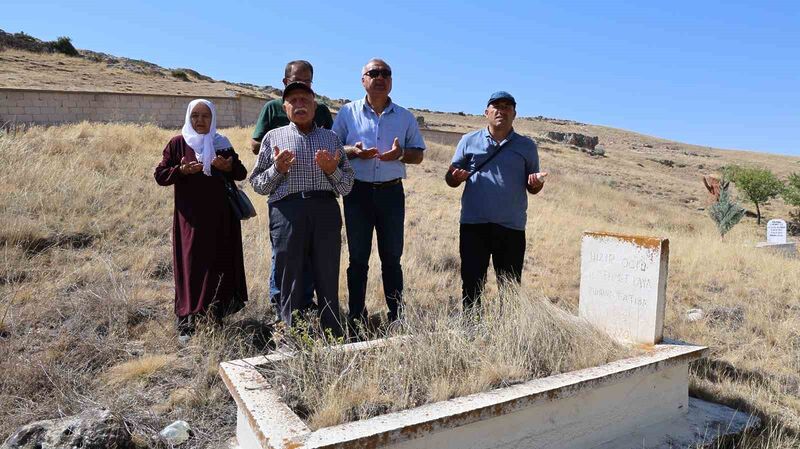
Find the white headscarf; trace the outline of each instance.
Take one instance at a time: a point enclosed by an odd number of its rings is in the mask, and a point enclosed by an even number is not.
[[[216,150],[220,150],[232,148],[230,141],[223,135],[216,132],[216,109],[212,102],[204,99],[197,99],[190,102],[188,106],[183,127],[181,132],[184,139],[187,143],[195,152],[197,161],[203,163],[203,173],[208,176],[211,176],[211,163],[216,155]],[[200,134],[195,131],[191,124],[191,113],[194,107],[199,103],[203,103],[210,109],[212,117],[209,132],[206,134]]]

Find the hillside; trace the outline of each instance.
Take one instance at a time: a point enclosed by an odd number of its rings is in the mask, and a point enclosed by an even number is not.
[[[563,170],[567,173],[580,173],[591,181],[618,189],[634,192],[651,201],[666,201],[694,211],[703,211],[707,204],[707,196],[702,181],[702,176],[718,174],[723,166],[734,164],[766,167],[782,178],[800,170],[800,158],[775,154],[727,150],[698,146],[645,135],[625,130],[564,120],[523,117],[518,117],[514,124],[517,131],[532,136],[539,142],[540,152],[550,156],[544,156],[558,171]],[[465,132],[485,126],[484,117],[416,111],[415,114],[424,116],[429,128],[447,131]],[[591,157],[575,148],[550,141],[544,136],[551,131],[565,133],[577,133],[598,137],[605,150],[605,157]],[[769,206],[769,215],[774,218],[787,212],[779,200]]]
[[[135,60],[79,49],[74,57],[52,50],[47,43],[23,34],[9,34],[0,29],[0,87],[36,89],[55,89],[73,91],[95,91],[192,95],[226,96],[238,93],[260,96],[275,96],[276,90],[268,86],[243,85],[214,80],[192,70],[182,69],[167,69],[145,61]]]
[[[105,406],[127,419],[139,445],[157,447],[152,435],[175,419],[187,419],[196,435],[185,447],[220,447],[234,432],[236,409],[216,373],[219,361],[264,353],[275,314],[268,302],[269,235],[265,200],[247,189],[260,215],[242,224],[250,303],[221,329],[206,328],[185,348],[176,343],[172,310],[173,289],[170,238],[173,203],[172,189],[157,187],[151,175],[167,140],[177,132],[150,125],[82,123],[50,127],[35,127],[0,135],[0,268],[0,441],[24,423],[76,413],[95,406]],[[552,173],[543,192],[529,200],[524,290],[570,311],[577,310],[581,232],[588,229],[669,237],[670,258],[665,335],[710,346],[710,355],[691,372],[692,393],[750,411],[766,419],[765,430],[723,447],[800,447],[796,436],[800,425],[800,261],[752,249],[764,236],[764,228],[748,216],[722,240],[705,210],[709,200],[700,177],[730,164],[764,166],[783,178],[800,170],[800,158],[699,147],[612,128],[557,119],[518,117],[515,128],[538,139],[542,168]],[[451,312],[459,305],[458,221],[460,189],[449,189],[442,180],[454,148],[430,143],[424,163],[410,167],[406,183],[406,244],[403,258],[409,307]],[[190,76],[191,81],[60,54],[8,49],[0,52],[0,87],[96,89],[213,95],[247,87]],[[463,132],[484,126],[483,117],[416,110],[430,129]],[[575,132],[598,137],[606,156],[594,156],[544,137],[549,131]],[[249,170],[256,161],[248,149],[250,128],[224,129]],[[379,262],[372,256],[367,305],[373,310],[383,310]],[[779,199],[761,209],[767,218],[787,218],[788,207]],[[707,319],[691,322],[684,317],[691,307],[707,310]],[[346,244],[341,256],[340,293],[346,296]],[[487,302],[497,301],[492,274]]]
[[[762,153],[725,150],[686,144],[624,130],[558,119],[519,117],[514,126],[518,131],[536,138],[543,153],[550,153],[564,170],[580,172],[599,183],[634,192],[655,200],[665,199],[693,210],[703,210],[707,204],[701,176],[716,173],[724,166],[731,164],[753,165],[768,168],[781,177],[800,170],[800,158]],[[276,96],[280,91],[270,87],[213,80],[190,69],[174,69],[185,75],[186,79],[176,77],[171,70],[146,62],[80,50],[82,57],[70,57],[60,53],[37,52],[8,48],[0,53],[0,87],[14,88],[175,94],[197,96],[228,96],[237,93],[270,97]],[[462,133],[484,126],[483,117],[430,111],[426,109],[413,109],[414,115],[423,116],[428,129]],[[549,132],[578,133],[598,137],[606,152],[606,157],[591,157],[568,146],[550,141],[544,137]],[[767,206],[765,212],[768,216],[785,215],[786,211],[778,202]],[[323,100],[335,108],[341,102],[322,96]]]

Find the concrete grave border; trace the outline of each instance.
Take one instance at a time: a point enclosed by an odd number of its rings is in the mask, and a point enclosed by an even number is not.
[[[416,408],[312,431],[281,399],[258,370],[258,366],[291,358],[292,353],[281,353],[220,363],[220,375],[238,406],[236,437],[240,449],[285,448],[327,448],[386,447],[406,448],[435,447],[540,447],[589,448],[616,441],[632,432],[683,417],[689,412],[688,387],[688,364],[702,356],[708,348],[675,341],[646,347],[646,354],[599,366],[533,380],[508,387],[425,405]],[[403,337],[343,345],[331,350],[358,351],[377,348]],[[500,435],[487,433],[487,425],[502,428]]]

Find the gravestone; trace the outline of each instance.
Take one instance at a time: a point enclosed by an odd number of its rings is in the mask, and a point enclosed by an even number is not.
[[[773,219],[768,221],[767,226],[767,242],[756,243],[756,248],[763,249],[789,257],[798,257],[796,241],[787,241],[787,225],[785,221],[780,219]]]
[[[773,219],[768,221],[767,226],[767,243],[772,244],[783,244],[787,243],[787,225],[785,221],[780,219]]]
[[[617,339],[642,344],[656,344],[662,341],[669,250],[669,240],[664,238],[636,236],[599,232],[585,232],[582,239],[579,315]]]

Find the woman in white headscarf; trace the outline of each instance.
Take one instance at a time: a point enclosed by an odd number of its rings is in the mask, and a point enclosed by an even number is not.
[[[186,341],[193,331],[198,316],[206,316],[219,324],[225,315],[239,311],[247,300],[247,291],[243,259],[241,229],[240,221],[233,215],[226,195],[225,182],[245,180],[247,171],[227,138],[216,132],[216,113],[214,105],[208,100],[198,99],[189,103],[181,134],[172,138],[163,150],[163,159],[156,168],[154,174],[157,184],[164,186],[174,185],[173,262],[175,285],[175,310],[180,341]]]

